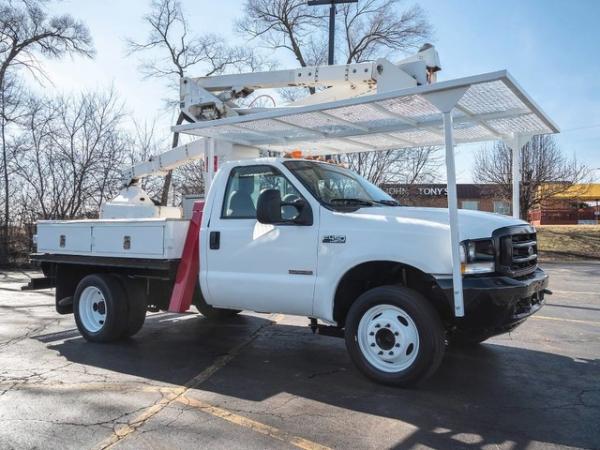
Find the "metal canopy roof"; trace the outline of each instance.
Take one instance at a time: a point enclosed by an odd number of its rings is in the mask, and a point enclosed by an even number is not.
[[[406,89],[309,106],[281,108],[216,120],[174,126],[173,131],[221,140],[278,152],[286,152],[297,148],[310,155],[372,151],[444,144],[444,132],[442,116],[439,110],[427,100],[428,95],[459,88],[467,89],[453,110],[454,138],[455,143],[463,143],[505,139],[520,135],[558,133],[558,128],[518,85],[506,71],[490,73]]]

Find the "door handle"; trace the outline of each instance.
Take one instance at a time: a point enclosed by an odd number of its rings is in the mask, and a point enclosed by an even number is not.
[[[209,237],[209,248],[213,250],[219,249],[220,247],[220,232],[218,231],[211,231]]]

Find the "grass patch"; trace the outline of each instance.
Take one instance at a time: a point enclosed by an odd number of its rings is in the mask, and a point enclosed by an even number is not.
[[[538,251],[542,259],[549,260],[600,260],[600,225],[545,225],[536,227],[537,231]]]

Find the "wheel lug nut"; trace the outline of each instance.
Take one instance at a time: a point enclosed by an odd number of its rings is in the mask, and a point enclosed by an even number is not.
[[[390,323],[386,324],[386,328],[390,328],[392,326],[389,324]]]
[[[375,347],[375,343],[371,343],[371,345],[370,343],[371,347]]]
[[[376,324],[375,327],[375,328],[379,328],[382,326],[380,324]]]
[[[391,352],[390,350],[389,355],[393,355],[394,354],[392,350]]]
[[[399,332],[396,332],[394,333],[396,337],[397,336],[399,335]]]
[[[378,353],[379,355],[383,355],[383,351],[379,351]]]
[[[400,347],[400,345],[401,344],[397,343],[396,342],[395,347]]]
[[[370,336],[374,336],[375,333],[374,332],[370,332],[369,334]]]

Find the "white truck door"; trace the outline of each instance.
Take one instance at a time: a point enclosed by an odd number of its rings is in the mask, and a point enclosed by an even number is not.
[[[262,164],[236,167],[230,171],[226,187],[215,198],[208,229],[209,239],[201,240],[209,245],[207,252],[207,302],[215,306],[267,312],[277,312],[301,315],[311,315],[317,265],[318,229],[318,210],[313,209],[313,225],[261,225],[256,219],[256,207],[259,194],[264,189],[280,189],[282,200],[288,202],[298,198],[307,200],[285,175],[274,166]],[[281,210],[283,215],[297,213],[293,206],[289,212],[285,208]]]

